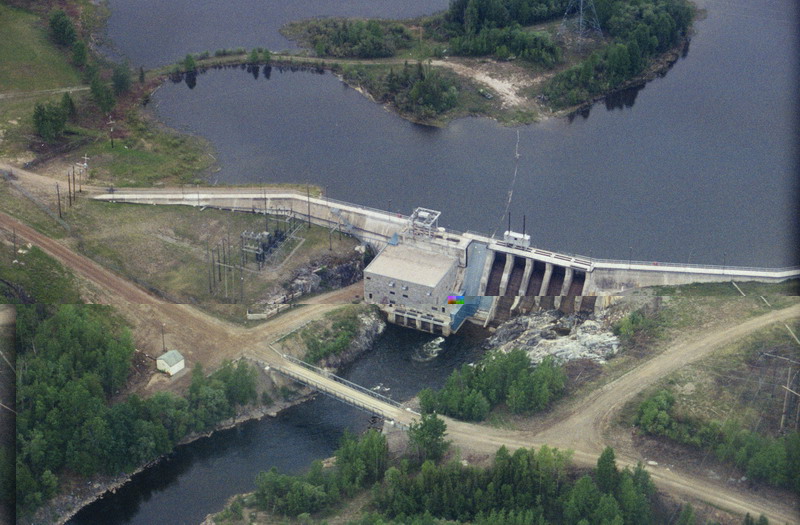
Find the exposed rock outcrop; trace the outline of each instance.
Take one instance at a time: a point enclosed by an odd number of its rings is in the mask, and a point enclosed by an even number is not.
[[[347,350],[337,355],[329,357],[322,361],[321,366],[327,368],[336,369],[352,362],[363,353],[371,348],[378,337],[382,334],[386,327],[386,325],[376,308],[370,308],[359,316],[359,327],[357,332],[350,344]]]
[[[557,311],[542,311],[512,319],[501,325],[492,337],[483,344],[488,348],[496,348],[506,352],[519,347],[526,351],[534,364],[541,362],[548,355],[553,356],[561,362],[579,359],[588,359],[601,363],[616,354],[619,348],[619,340],[604,324],[592,318],[587,319],[576,315],[565,315]]]

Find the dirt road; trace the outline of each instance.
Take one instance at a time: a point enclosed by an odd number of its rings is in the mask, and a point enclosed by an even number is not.
[[[90,89],[88,86],[74,86],[72,87],[58,88],[52,89],[33,91],[0,93],[0,100],[7,99],[29,97],[43,95],[48,95],[86,91]]]
[[[342,305],[350,302],[361,288],[356,285],[312,298],[307,305],[301,305],[250,330],[221,320],[188,305],[168,303],[131,282],[9,216],[0,211],[0,228],[10,231],[15,228],[17,236],[33,244],[61,262],[66,267],[98,288],[96,296],[100,303],[113,305],[133,324],[136,347],[150,354],[160,353],[162,343],[161,334],[163,329],[168,348],[178,348],[186,358],[188,368],[198,361],[208,370],[220,365],[225,360],[233,360],[241,356],[245,349],[252,346],[262,346]],[[166,389],[177,392],[189,385],[189,374],[185,374],[168,385]]]

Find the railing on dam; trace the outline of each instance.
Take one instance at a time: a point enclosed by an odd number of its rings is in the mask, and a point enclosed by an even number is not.
[[[782,275],[789,276],[796,275],[800,276],[800,266],[773,268],[754,267],[727,265],[712,265],[681,263],[669,263],[653,261],[621,260],[615,259],[591,259],[595,269],[624,269],[654,271],[677,271],[689,273],[713,273],[737,275],[749,274]]]

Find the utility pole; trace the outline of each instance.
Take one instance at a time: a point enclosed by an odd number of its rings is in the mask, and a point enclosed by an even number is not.
[[[785,388],[785,392],[782,413],[780,423],[780,429],[783,430],[785,422],[788,404],[788,396],[790,392],[791,384],[791,374],[792,370],[791,365],[788,369],[787,378],[787,383]]]
[[[162,321],[161,325],[162,339],[162,348],[164,353],[166,353],[165,337],[164,328],[164,324]]]
[[[209,294],[212,294],[213,267],[211,263],[210,254],[209,244],[207,240],[206,245],[206,249],[207,247],[206,253],[205,260],[208,270],[207,272],[209,289]]]
[[[59,218],[63,218],[62,216],[61,203],[60,196],[60,192],[58,183],[56,183],[57,196],[58,210],[59,214]]]
[[[76,189],[75,170],[74,166],[72,166],[72,180],[73,200],[77,201]]]
[[[110,125],[110,135],[111,147],[113,150],[114,146],[113,135],[114,129],[113,124],[114,126],[115,122],[111,117],[109,114],[109,120],[108,124]]]
[[[72,205],[71,185],[71,181],[69,172],[67,173],[68,185],[68,202],[70,208]]]
[[[215,247],[217,254],[216,260],[217,272],[217,280],[219,283],[222,279],[222,275],[221,272],[222,268],[220,264],[220,248],[219,244]]]
[[[307,216],[308,224],[308,228],[309,230],[311,226],[310,215],[310,191],[308,183],[307,186],[307,199],[308,209]]]

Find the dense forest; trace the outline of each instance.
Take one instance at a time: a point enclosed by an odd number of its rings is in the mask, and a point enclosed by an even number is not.
[[[777,438],[763,435],[743,428],[733,420],[728,420],[723,423],[716,421],[707,421],[674,414],[675,397],[668,391],[663,390],[653,394],[640,405],[636,421],[637,425],[645,432],[652,435],[664,436],[683,444],[711,451],[721,460],[734,464],[744,472],[749,478],[762,480],[776,486],[787,488],[800,495],[800,433],[792,432]]]
[[[475,366],[465,365],[459,370],[454,370],[441,390],[424,389],[419,395],[421,408],[424,413],[437,412],[467,421],[483,421],[494,407],[504,402],[513,413],[529,413],[543,410],[563,393],[566,377],[562,368],[550,356],[534,367],[524,350],[517,349],[507,353],[494,351],[488,354]]]
[[[568,2],[564,0],[452,0],[447,11],[440,17],[434,17],[425,24],[427,32],[434,39],[447,44],[448,52],[453,55],[472,56],[494,56],[499,59],[517,58],[547,67],[552,67],[561,61],[561,51],[552,40],[548,33],[541,31],[532,31],[523,27],[555,19],[563,16]]]
[[[438,463],[432,458],[403,457],[394,462],[389,459],[385,437],[372,429],[359,438],[346,434],[338,451],[334,469],[324,469],[321,462],[315,462],[307,474],[296,476],[283,475],[274,470],[258,474],[255,495],[248,501],[239,500],[214,519],[217,523],[243,519],[243,505],[275,515],[300,516],[309,523],[311,514],[328,515],[361,490],[371,487],[371,501],[364,515],[352,524],[401,524],[469,523],[485,525],[501,525],[559,523],[626,525],[658,522],[655,490],[648,474],[641,465],[632,470],[617,468],[613,450],[608,447],[599,458],[596,469],[583,473],[570,468],[570,453],[546,447],[537,450],[520,448],[511,454],[504,446],[497,451],[491,466],[484,468],[467,466],[455,460]],[[446,428],[436,416],[428,416],[426,429],[412,429],[410,439],[414,441],[427,432],[427,439],[440,439]]]
[[[562,107],[577,104],[612,90],[627,80],[641,74],[653,58],[677,45],[686,38],[693,18],[693,10],[686,0],[596,0],[597,13],[603,31],[612,38],[611,44],[594,52],[579,64],[557,74],[549,83],[544,93],[555,107]]]
[[[18,379],[17,390],[16,502],[18,515],[28,514],[57,492],[60,476],[69,473],[87,477],[97,473],[116,474],[127,472],[172,450],[175,444],[190,432],[208,430],[221,420],[233,416],[235,406],[256,401],[255,371],[242,362],[235,366],[229,362],[208,378],[199,365],[193,369],[191,386],[187,400],[164,392],[145,399],[132,395],[122,402],[110,402],[127,381],[134,352],[131,336],[110,307],[95,305],[18,305],[16,339]]]

